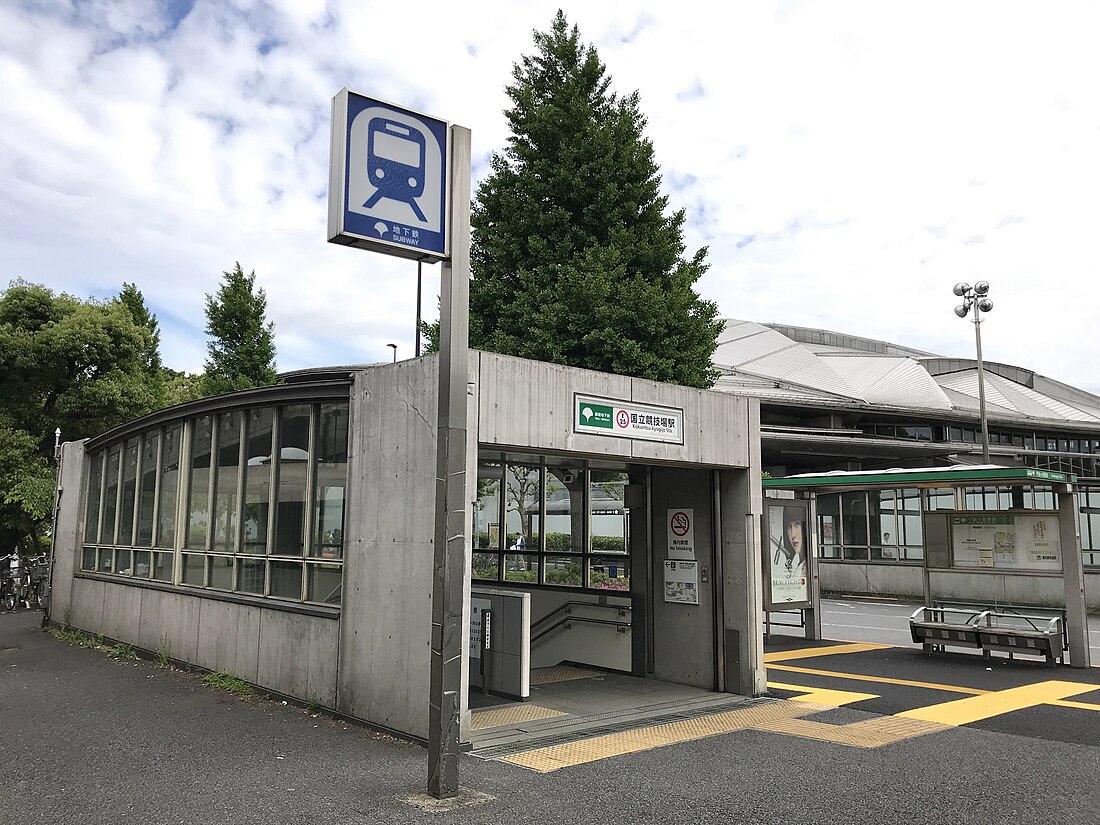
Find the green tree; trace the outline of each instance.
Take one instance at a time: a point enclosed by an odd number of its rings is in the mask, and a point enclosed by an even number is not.
[[[121,297],[106,301],[83,300],[23,281],[14,281],[0,296],[0,546],[28,545],[40,549],[52,498],[54,429],[60,428],[65,439],[77,441],[157,408],[160,400],[148,369],[151,337],[150,328],[135,321],[130,307]]]
[[[579,32],[559,10],[548,33],[534,33],[537,53],[516,63],[507,93],[513,105],[505,112],[512,134],[504,151],[493,154],[490,173],[479,187],[472,213],[471,345],[523,357],[701,387],[711,386],[718,375],[710,363],[722,326],[715,303],[701,299],[693,287],[707,269],[705,247],[686,259],[683,239],[684,209],[665,215],[669,200],[659,192],[661,180],[650,141],[644,137],[645,117],[640,113],[638,92],[620,98],[610,91],[611,81],[593,46],[582,44]]]
[[[129,311],[134,322],[148,331],[148,339],[141,354],[142,366],[150,386],[157,397],[157,406],[162,407],[168,405],[166,379],[159,349],[160,339],[159,324],[155,315],[148,308],[142,293],[135,284],[125,282],[119,296],[119,300]]]
[[[255,287],[255,272],[245,275],[238,261],[232,271],[224,272],[223,282],[214,296],[206,295],[207,334],[212,337],[208,344],[208,356],[201,384],[204,395],[214,395],[232,391],[271,385],[277,382],[275,367],[274,324],[266,321],[266,292]]]

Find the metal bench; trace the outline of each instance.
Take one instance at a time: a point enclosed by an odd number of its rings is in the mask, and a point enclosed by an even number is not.
[[[942,649],[947,645],[975,648],[982,648],[975,622],[983,615],[983,611],[944,607],[920,607],[910,617],[910,630],[914,643],[921,644],[924,652],[929,653],[938,648]]]
[[[1064,648],[1063,622],[1060,616],[1037,616],[991,610],[971,610],[960,608],[934,607],[921,607],[910,616],[910,628],[913,641],[922,645],[923,652],[927,654],[950,645],[980,649],[987,659],[994,650],[1008,652],[1011,658],[1016,654],[1043,655],[1051,666],[1062,659]]]
[[[1063,625],[1061,617],[1035,616],[994,611],[984,611],[976,623],[976,629],[983,651],[997,650],[1009,653],[1010,658],[1019,653],[1044,656],[1048,664],[1053,665],[1063,657]]]

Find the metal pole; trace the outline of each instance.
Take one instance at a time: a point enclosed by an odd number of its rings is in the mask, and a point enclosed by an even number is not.
[[[415,357],[420,357],[421,353],[421,315],[422,293],[422,261],[418,261],[418,286],[417,291],[416,314],[415,349]]]
[[[976,339],[978,388],[979,392],[979,405],[982,439],[983,461],[986,465],[990,464],[989,441],[987,422],[984,383],[984,375],[980,332],[981,310],[976,300],[973,307]]]
[[[441,292],[436,503],[432,613],[428,791],[437,798],[450,798],[459,792],[459,741],[462,640],[463,588],[469,526],[466,517],[466,460],[469,311],[470,191],[471,133],[464,127],[452,126],[450,256],[441,266]]]

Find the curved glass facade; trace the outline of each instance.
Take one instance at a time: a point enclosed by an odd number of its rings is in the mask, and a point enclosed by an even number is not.
[[[344,543],[343,534],[348,466],[349,402],[296,400],[285,403],[261,403],[199,412],[134,430],[89,449],[81,571],[263,598],[334,605],[340,604]]]

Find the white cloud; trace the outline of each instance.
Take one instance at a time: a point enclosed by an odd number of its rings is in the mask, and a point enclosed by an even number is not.
[[[983,330],[984,355],[1097,391],[1097,252],[1091,238],[1100,219],[1100,105],[1093,88],[1100,64],[1093,42],[1100,12],[1092,3],[710,3],[644,4],[563,2],[568,18],[596,45],[620,94],[638,90],[673,208],[686,207],[688,249],[709,245],[711,268],[699,288],[729,316],[832,328],[960,356],[972,354],[973,329],[952,314],[954,282],[990,279],[995,308]],[[204,353],[202,300],[237,259],[266,289],[283,369],[390,357],[390,341],[411,356],[416,265],[325,244],[329,105],[343,85],[471,127],[476,176],[507,138],[505,86],[517,59],[532,52],[531,31],[548,28],[554,9],[536,2],[486,2],[472,6],[433,0],[403,7],[375,1],[198,2],[176,26],[166,3],[82,2],[70,5],[9,4],[0,9],[0,280],[22,277],[79,294],[107,294],[134,280],[167,323],[162,342],[166,364],[198,370]],[[427,267],[426,314],[434,315],[438,267]]]

